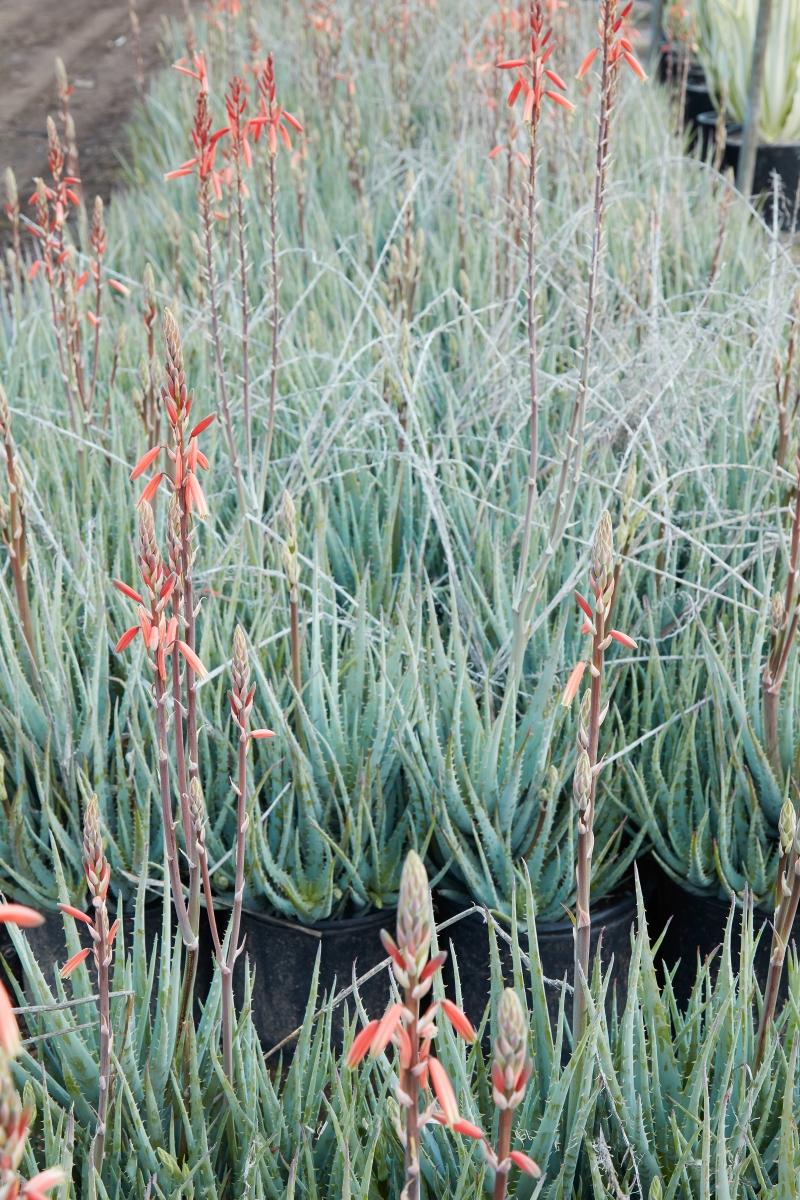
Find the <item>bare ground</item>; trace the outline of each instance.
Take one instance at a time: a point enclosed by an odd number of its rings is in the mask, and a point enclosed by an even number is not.
[[[107,201],[119,172],[119,157],[127,152],[123,128],[138,97],[128,0],[0,0],[0,174],[10,165],[16,174],[23,211],[32,190],[34,176],[47,177],[46,117],[55,117],[63,140],[54,68],[56,54],[63,59],[73,89],[70,104],[75,124],[83,191],[90,206],[95,193]],[[164,17],[180,16],[182,0],[137,0],[145,80],[164,64],[159,48]],[[4,232],[5,212],[0,204],[0,238]],[[4,188],[0,192],[5,204]]]

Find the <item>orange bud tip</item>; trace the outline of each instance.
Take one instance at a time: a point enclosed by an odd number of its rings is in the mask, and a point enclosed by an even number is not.
[[[594,47],[585,57],[577,73],[577,79],[582,80],[592,65],[598,52],[598,48]]]
[[[44,923],[45,919],[41,913],[29,907],[19,904],[9,903],[11,904],[0,904],[0,923],[14,924],[23,928],[32,928],[40,926]]]
[[[500,154],[504,148],[502,145],[498,145],[491,151],[488,157],[491,161]]]
[[[61,912],[71,917],[76,920],[79,920],[89,925],[93,925],[93,919],[85,913],[67,904],[59,904],[58,906]]]
[[[129,288],[116,280],[112,279],[109,282],[110,287],[117,291],[119,293],[124,296],[129,296],[130,292]]]
[[[378,1020],[373,1020],[366,1025],[355,1038],[346,1059],[346,1066],[348,1070],[352,1070],[362,1061],[368,1050],[379,1024]]]
[[[208,673],[204,665],[195,652],[184,641],[178,641],[178,646],[186,661],[199,677],[201,679],[205,678]]]
[[[88,947],[83,949],[69,959],[62,968],[59,973],[61,978],[66,978],[85,960],[91,950]]]
[[[392,1039],[401,1020],[403,1011],[403,1005],[399,1003],[390,1005],[377,1027],[370,1045],[370,1056],[375,1059],[384,1051]]]
[[[161,451],[161,446],[157,445],[148,451],[142,456],[133,469],[129,477],[132,482],[146,471],[158,456]]]
[[[140,630],[140,626],[136,624],[136,626],[129,628],[121,637],[115,647],[115,652],[119,654],[123,652],[130,644]]]
[[[15,1057],[19,1050],[20,1045],[19,1032],[15,1016],[5,987],[0,982],[0,1045],[9,1057]]]
[[[84,271],[79,277],[76,282],[75,286],[75,290],[80,291],[83,287],[88,279],[89,273],[88,271]]]
[[[189,434],[189,440],[193,439],[203,432],[213,423],[216,418],[216,413],[211,413],[198,423]]]
[[[512,1162],[521,1170],[530,1176],[538,1178],[542,1173],[537,1163],[521,1151],[512,1151],[509,1156]]]
[[[275,736],[274,731],[266,729],[259,729],[251,731],[250,738],[261,739],[267,739]]]
[[[446,999],[442,1001],[442,1008],[449,1021],[457,1032],[461,1034],[467,1042],[472,1043],[476,1040],[477,1034],[465,1014],[451,1001]]]
[[[516,59],[514,60],[508,60],[495,64],[497,69],[506,70],[519,68],[525,66],[525,59]]]
[[[33,264],[28,273],[27,277],[29,282],[34,279],[41,265],[41,260],[36,260]]]
[[[610,630],[610,637],[617,641],[629,649],[637,649],[637,642],[627,634],[616,630]]]

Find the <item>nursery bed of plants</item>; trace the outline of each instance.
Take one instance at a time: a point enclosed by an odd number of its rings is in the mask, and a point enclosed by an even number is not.
[[[800,279],[788,247],[709,161],[683,151],[668,90],[646,78],[626,8],[612,0],[566,5],[359,0],[293,6],[226,0],[172,28],[172,61],[131,118],[126,192],[106,211],[80,188],[80,129],[70,134],[68,81],[49,134],[49,176],[30,186],[5,177],[12,245],[0,274],[0,529],[0,864],[9,997],[0,990],[0,1195],[79,1197],[622,1197],[787,1197],[797,1195],[800,969],[790,940],[798,902],[798,440]]]

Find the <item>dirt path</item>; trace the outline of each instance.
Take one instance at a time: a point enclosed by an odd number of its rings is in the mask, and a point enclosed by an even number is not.
[[[98,193],[107,201],[118,170],[118,154],[126,152],[122,128],[138,96],[128,0],[5,0],[0,0],[0,175],[11,165],[17,177],[21,203],[27,203],[35,175],[47,176],[46,116],[59,113],[53,59],[60,54],[73,87],[70,105],[75,122],[81,177],[88,202]],[[158,46],[163,27],[162,16],[180,16],[182,0],[137,0],[145,78],[164,64]],[[0,237],[5,223],[5,212],[0,206]],[[5,204],[4,187],[0,193]]]

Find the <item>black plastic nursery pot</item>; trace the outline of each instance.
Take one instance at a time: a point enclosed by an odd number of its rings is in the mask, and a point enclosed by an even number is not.
[[[457,962],[464,1010],[476,1028],[481,1021],[490,998],[490,948],[488,924],[481,913],[473,913],[439,933],[440,948],[449,950],[451,941]],[[602,934],[601,962],[606,969],[614,957],[609,999],[616,987],[618,1005],[624,1003],[631,952],[631,928],[636,916],[636,904],[633,891],[599,901],[592,909],[591,959],[593,963]],[[574,971],[574,939],[572,922],[567,918],[560,922],[537,922],[537,942],[544,976],[552,982],[546,986],[547,1003],[553,1031],[557,1022],[562,988],[556,985],[565,978],[572,986]],[[435,894],[434,903],[437,924],[457,915],[471,905]],[[497,939],[505,982],[510,985],[513,979],[511,948],[501,936]],[[448,995],[455,998],[453,962],[449,958],[443,969]],[[571,1022],[572,1006],[571,994],[567,992],[565,1000],[565,1016]],[[520,947],[523,953],[528,953],[528,934],[520,933]]]
[[[290,1055],[295,1044],[291,1036],[301,1025],[305,1017],[317,954],[321,954],[318,992],[315,1008],[319,1009],[335,989],[337,994],[352,984],[354,966],[359,978],[387,958],[379,936],[382,927],[394,932],[396,910],[384,909],[350,919],[324,921],[310,926],[252,911],[242,912],[241,939],[245,945],[234,972],[234,995],[238,1009],[243,999],[246,957],[255,976],[252,999],[253,1022],[266,1055],[287,1038],[284,1055]],[[370,1020],[383,1015],[390,994],[388,973],[383,969],[359,987],[360,996]],[[214,975],[213,948],[205,914],[201,917],[200,950],[196,993],[203,998]],[[344,1004],[334,1008],[333,1032],[336,1043],[342,1045]],[[231,909],[218,906],[217,921],[222,938]],[[351,997],[347,1001],[351,1019],[356,1004]]]
[[[679,963],[672,982],[678,1004],[685,1007],[697,976],[698,960],[702,962],[722,944],[731,906],[727,901],[692,894],[682,888],[662,871],[648,913],[649,932],[652,941],[669,922],[658,956],[662,972],[671,971]],[[754,963],[757,981],[763,992],[766,981],[771,951],[771,922],[774,914],[755,909],[754,914],[754,936],[761,932]],[[734,917],[732,945],[732,963],[734,972],[738,972],[741,922],[741,910]],[[788,971],[784,970],[779,995],[779,1005],[786,998],[788,986]],[[791,940],[800,945],[800,912],[793,925]]]
[[[711,98],[704,81],[687,83],[684,111],[684,125],[698,128],[699,117],[708,110],[711,103]]]
[[[63,966],[68,957],[63,919],[60,912],[43,911],[45,920],[42,925],[24,931],[40,969],[48,983],[52,985],[54,980],[53,971]],[[145,943],[149,953],[162,928],[162,904],[161,899],[146,903],[144,912],[145,934]],[[0,930],[0,952],[17,982],[24,986],[25,981],[21,963],[6,927],[2,926]],[[134,918],[134,904],[125,907],[123,922],[126,951],[130,949],[132,942]],[[75,923],[83,946],[92,945],[88,927],[79,922]],[[113,921],[117,903],[113,899],[109,907],[109,919]]]
[[[764,218],[768,224],[772,224],[773,173],[777,173],[781,182],[782,199],[778,225],[785,230],[790,228],[796,196],[800,185],[800,142],[771,144],[760,143],[757,148],[753,185],[753,196],[765,195]],[[726,143],[722,161],[722,171],[729,167],[736,171],[742,142],[742,127],[740,123],[726,121]],[[711,111],[701,113],[697,119],[698,127],[701,132],[703,155],[705,159],[714,143],[717,113]]]

